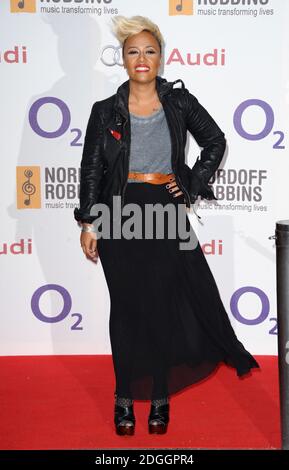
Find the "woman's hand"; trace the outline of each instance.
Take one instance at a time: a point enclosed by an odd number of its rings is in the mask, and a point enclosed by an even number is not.
[[[94,232],[81,232],[80,239],[80,243],[84,253],[88,259],[93,260],[91,261],[96,261],[98,256],[97,245],[96,233]],[[92,226],[92,224],[81,224],[84,226]]]
[[[173,181],[172,182],[167,184],[166,186],[167,190],[168,188],[170,193],[174,193],[173,196],[174,197],[176,197],[183,194],[183,193],[178,186],[175,180],[175,177],[173,177]]]

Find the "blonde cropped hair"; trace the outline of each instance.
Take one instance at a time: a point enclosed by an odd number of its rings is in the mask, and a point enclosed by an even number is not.
[[[162,54],[162,47],[164,40],[158,26],[154,23],[148,18],[140,15],[133,16],[129,18],[121,15],[119,15],[112,18],[113,25],[112,30],[114,34],[118,40],[122,45],[122,50],[124,50],[124,46],[126,39],[133,35],[137,34],[143,31],[147,31],[151,33],[155,38],[158,42],[160,47],[160,51]]]

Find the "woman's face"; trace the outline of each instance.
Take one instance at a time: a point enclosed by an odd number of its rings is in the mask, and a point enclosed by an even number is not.
[[[142,82],[149,82],[157,76],[161,61],[161,57],[159,44],[155,37],[150,33],[146,31],[142,31],[142,32],[132,36],[127,39],[124,46],[123,59],[124,65],[130,78],[135,81]],[[138,67],[141,63],[145,68]]]

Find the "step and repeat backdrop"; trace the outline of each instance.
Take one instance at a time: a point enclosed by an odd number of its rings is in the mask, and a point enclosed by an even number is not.
[[[1,191],[1,229],[0,252],[1,274],[1,328],[0,355],[111,354],[108,328],[110,305],[109,293],[100,260],[96,264],[86,259],[80,246],[80,229],[73,217],[73,209],[78,206],[80,164],[86,127],[93,102],[112,96],[128,77],[122,65],[121,47],[110,29],[114,15],[144,15],[157,22],[165,39],[164,62],[160,75],[171,81],[181,78],[185,85],[214,118],[227,136],[227,148],[223,161],[211,182],[218,201],[199,200],[195,206],[201,218],[201,224],[191,210],[189,216],[217,282],[227,312],[238,337],[253,354],[277,354],[276,286],[275,241],[268,238],[275,233],[275,221],[289,218],[288,196],[289,50],[289,0],[283,0],[38,0],[3,0],[0,5]],[[186,153],[187,162],[191,168],[201,150],[189,132]]]

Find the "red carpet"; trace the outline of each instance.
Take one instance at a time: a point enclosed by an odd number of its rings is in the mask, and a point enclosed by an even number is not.
[[[147,415],[149,410],[150,401],[135,401],[136,430],[134,436],[116,436],[113,423],[114,379],[111,356],[26,356],[0,357],[0,390],[1,406],[0,449],[65,449],[144,448],[159,447],[163,448],[252,449],[281,449],[277,356],[255,356],[262,369],[255,369],[246,377],[239,379],[234,370],[224,364],[208,379],[186,389],[171,397],[171,417],[167,434],[154,436],[149,435],[147,429]]]

